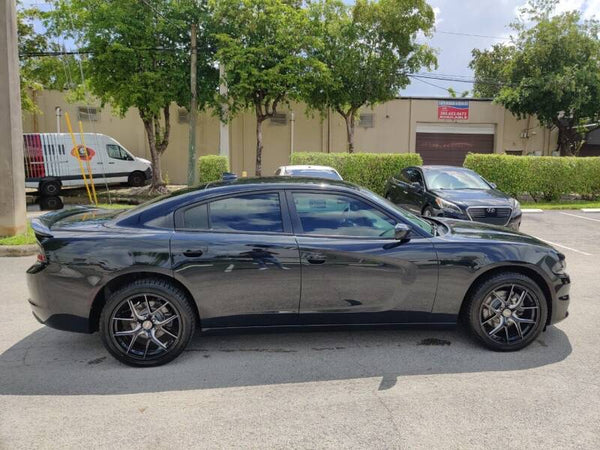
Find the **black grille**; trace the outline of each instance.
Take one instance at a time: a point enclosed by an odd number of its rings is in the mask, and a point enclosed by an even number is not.
[[[512,209],[505,207],[473,207],[468,209],[469,214],[472,220],[496,225],[506,225],[511,215]]]

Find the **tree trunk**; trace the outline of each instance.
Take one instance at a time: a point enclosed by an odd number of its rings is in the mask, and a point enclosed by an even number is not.
[[[256,114],[256,169],[255,167],[256,176],[258,177],[262,176],[262,153],[263,149],[262,130],[262,124],[265,119],[265,116],[261,115],[257,109]]]
[[[152,167],[152,177],[150,189],[150,192],[155,192],[166,193],[167,191],[162,176],[160,157],[156,143],[154,126],[153,122],[153,118],[142,117],[142,119],[147,136],[150,151]]]
[[[354,140],[355,120],[355,116],[354,111],[351,110],[348,114],[344,116],[346,124],[347,138],[347,146],[349,154],[354,152]]]
[[[584,138],[575,127],[562,124],[556,124],[558,131],[557,146],[560,156],[578,156],[580,150],[584,142]]]

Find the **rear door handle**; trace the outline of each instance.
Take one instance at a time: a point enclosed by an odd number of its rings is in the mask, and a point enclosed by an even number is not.
[[[320,254],[311,254],[306,257],[306,260],[311,264],[322,264],[326,262],[326,258],[324,255]]]
[[[187,257],[199,257],[203,255],[203,251],[201,250],[187,250],[183,252],[183,255]]]

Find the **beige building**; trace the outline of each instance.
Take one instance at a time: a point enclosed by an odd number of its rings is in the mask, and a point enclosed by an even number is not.
[[[419,152],[426,163],[461,165],[467,152],[551,155],[556,146],[556,133],[540,126],[536,119],[518,120],[502,107],[488,100],[474,99],[420,98],[402,98],[362,110],[355,134],[355,151],[386,153]],[[345,124],[339,114],[333,112],[322,119],[318,114],[306,115],[304,105],[294,104],[282,108],[278,116],[264,123],[263,175],[273,174],[278,166],[288,164],[292,151],[335,152],[346,152],[346,137]],[[24,132],[57,132],[56,108],[82,120],[85,131],[110,135],[137,156],[149,158],[149,150],[143,126],[137,111],[132,109],[122,118],[114,115],[109,106],[100,109],[99,104],[91,105],[90,111],[81,104],[68,103],[63,93],[48,91],[38,94],[37,101],[41,113],[25,116],[23,126]],[[186,110],[173,105],[171,111],[172,123],[170,144],[162,159],[163,173],[170,183],[186,183],[187,174],[188,127]],[[251,110],[234,119],[229,127],[231,169],[238,174],[246,170],[250,176],[254,173],[255,155],[255,116]],[[219,124],[217,119],[208,113],[200,113],[197,124],[197,155],[219,154]],[[59,119],[61,131],[65,131],[64,117]]]

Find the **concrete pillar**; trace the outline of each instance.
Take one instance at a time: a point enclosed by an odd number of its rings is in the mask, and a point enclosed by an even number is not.
[[[0,236],[14,235],[26,231],[26,213],[22,126],[20,98],[19,65],[17,47],[16,0],[0,0],[0,7]]]

